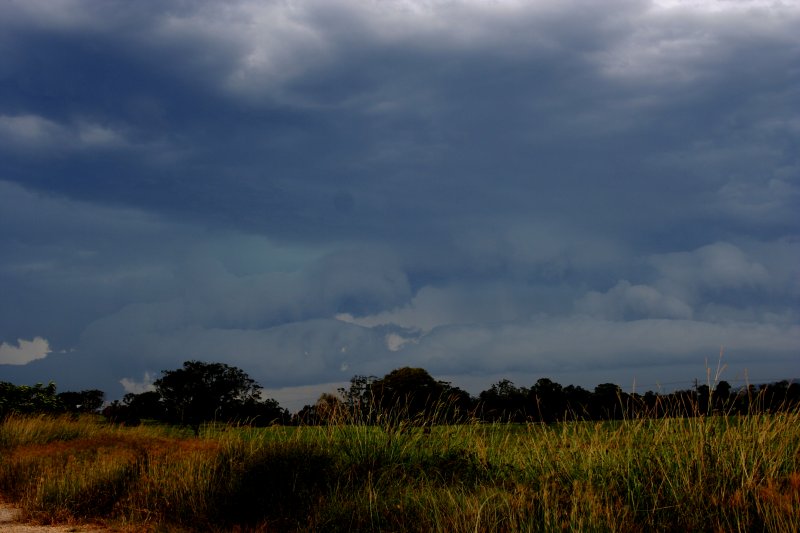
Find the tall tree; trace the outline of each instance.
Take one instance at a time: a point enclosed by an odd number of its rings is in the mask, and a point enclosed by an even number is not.
[[[535,408],[535,412],[534,417],[544,422],[555,422],[563,419],[565,412],[565,396],[561,385],[547,378],[540,378],[529,392],[530,397],[533,401]]]
[[[614,419],[619,419],[623,417],[624,411],[624,407],[627,401],[627,396],[618,385],[611,383],[603,383],[596,386],[591,396],[590,412],[595,420]]]
[[[436,380],[425,370],[421,368],[404,367],[392,371],[384,377],[373,382],[370,386],[370,390],[377,406],[385,413],[401,418],[415,418],[421,415],[432,415],[439,404],[442,394],[445,389],[444,385]]]
[[[486,420],[498,420],[514,422],[522,422],[527,419],[529,412],[528,390],[523,387],[518,387],[508,379],[503,379],[480,393],[478,398],[479,402],[479,412],[481,417]]]
[[[191,425],[197,433],[202,422],[214,420],[229,421],[246,416],[246,407],[259,403],[261,394],[259,384],[239,368],[220,363],[206,363],[192,360],[184,362],[183,367],[176,370],[163,371],[161,378],[155,381],[154,385],[162,400],[169,422]]]
[[[349,388],[339,388],[338,393],[343,399],[345,408],[347,409],[348,414],[356,420],[365,421],[371,420],[373,413],[374,403],[371,390],[371,386],[378,378],[374,376],[356,375],[351,378]]]

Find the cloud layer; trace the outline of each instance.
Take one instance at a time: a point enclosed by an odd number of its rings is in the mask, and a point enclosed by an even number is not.
[[[763,1],[554,2],[412,1],[170,2],[31,1],[0,5],[0,294],[1,374],[20,381],[55,379],[63,387],[101,387],[112,396],[146,387],[149,379],[191,357],[238,364],[271,390],[311,390],[361,374],[381,374],[408,363],[451,378],[561,376],[589,383],[599,375],[622,381],[656,367],[667,381],[686,380],[724,345],[733,378],[748,370],[770,380],[799,376],[800,146],[798,5]],[[47,341],[48,357],[22,356],[17,338]]]

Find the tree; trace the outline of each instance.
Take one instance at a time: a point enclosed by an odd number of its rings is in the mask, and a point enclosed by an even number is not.
[[[598,420],[609,419],[620,419],[623,415],[623,409],[627,402],[627,396],[618,385],[611,383],[603,383],[596,386],[591,396],[591,400],[590,411],[594,419]]]
[[[723,380],[716,384],[714,391],[714,398],[716,403],[718,407],[725,404],[729,400],[731,393],[732,388],[729,382]]]
[[[128,393],[123,398],[123,402],[130,410],[130,415],[135,418],[140,419],[150,419],[163,420],[166,414],[165,407],[160,395],[157,391],[147,391],[140,393]]]
[[[213,420],[229,421],[242,418],[247,415],[246,409],[260,402],[260,386],[241,369],[221,363],[206,363],[192,360],[184,362],[182,368],[176,370],[162,371],[162,377],[155,381],[154,385],[163,403],[168,421],[190,425],[198,433],[200,423]]]
[[[438,382],[444,387],[440,396],[445,420],[449,423],[465,422],[469,420],[473,417],[475,409],[475,401],[468,392],[447,382]]]
[[[563,419],[565,411],[565,399],[563,389],[561,385],[547,378],[540,378],[530,390],[530,395],[535,403],[536,409],[536,413],[542,422],[555,422]]]
[[[23,414],[40,413],[55,413],[63,410],[63,404],[56,394],[56,386],[52,381],[46,386],[40,383],[33,386],[22,385],[18,386],[8,382],[0,382],[0,420],[13,413]]]
[[[592,398],[592,393],[580,386],[572,385],[567,385],[563,389],[566,405],[566,413],[570,419],[582,420],[589,416],[589,408]]]
[[[479,404],[480,416],[487,420],[499,420],[511,422],[524,422],[528,415],[528,397],[529,391],[523,387],[517,387],[509,379],[504,379],[479,394]]]
[[[696,409],[698,415],[705,415],[710,414],[710,407],[711,391],[709,386],[705,384],[696,387]]]
[[[331,425],[345,421],[351,413],[345,403],[337,395],[329,393],[322,393],[313,405],[305,405],[301,410],[297,412],[293,418],[293,422],[298,425]]]
[[[64,406],[67,411],[75,413],[83,412],[86,413],[98,412],[103,405],[105,395],[103,391],[94,389],[77,392],[69,391],[59,393],[57,396]]]
[[[349,388],[339,388],[338,392],[343,399],[344,403],[349,415],[355,420],[368,421],[373,413],[374,404],[371,392],[371,386],[378,378],[374,376],[356,375],[351,378]]]
[[[404,367],[392,371],[384,377],[373,382],[369,388],[376,404],[381,411],[394,417],[413,419],[432,415],[437,408],[445,388],[443,384],[432,378],[428,372],[421,368]]]
[[[343,403],[340,398],[333,394],[327,393],[322,393],[315,404],[315,411],[320,424],[330,424],[338,422],[344,412],[344,408]]]
[[[285,424],[290,422],[291,418],[290,414],[286,409],[282,408],[276,400],[267,398],[261,401],[254,399],[244,402],[240,408],[238,416],[233,417],[248,425],[262,427],[280,424]]]

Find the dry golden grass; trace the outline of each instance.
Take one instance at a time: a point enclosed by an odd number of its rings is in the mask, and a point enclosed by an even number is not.
[[[28,517],[44,522],[98,519],[109,523],[162,531],[258,530],[271,531],[380,531],[641,531],[664,530],[721,531],[800,531],[800,414],[793,412],[753,416],[642,419],[613,422],[573,422],[550,425],[465,424],[433,427],[431,431],[397,426],[342,423],[323,427],[279,427],[262,429],[209,426],[197,438],[168,427],[119,428],[94,419],[8,418],[0,427],[0,493],[20,504]]]

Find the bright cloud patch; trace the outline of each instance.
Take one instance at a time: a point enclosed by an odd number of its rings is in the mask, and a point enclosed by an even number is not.
[[[14,344],[0,343],[0,364],[17,365],[25,365],[35,360],[45,358],[51,351],[48,341],[41,337],[36,337],[31,340],[18,339],[16,347]]]
[[[655,288],[645,285],[633,285],[627,281],[623,280],[604,294],[593,290],[577,302],[577,309],[581,312],[614,320],[625,319],[656,318],[665,318],[688,319],[692,317],[692,309],[684,302],[676,298],[664,295]]]
[[[155,378],[151,373],[145,372],[141,381],[137,381],[130,378],[124,378],[119,381],[126,393],[131,393],[138,394],[155,390],[155,386],[153,384]]]
[[[400,350],[406,344],[410,342],[413,343],[417,343],[419,339],[404,337],[395,333],[391,333],[386,336],[386,343],[389,350],[394,352]]]

